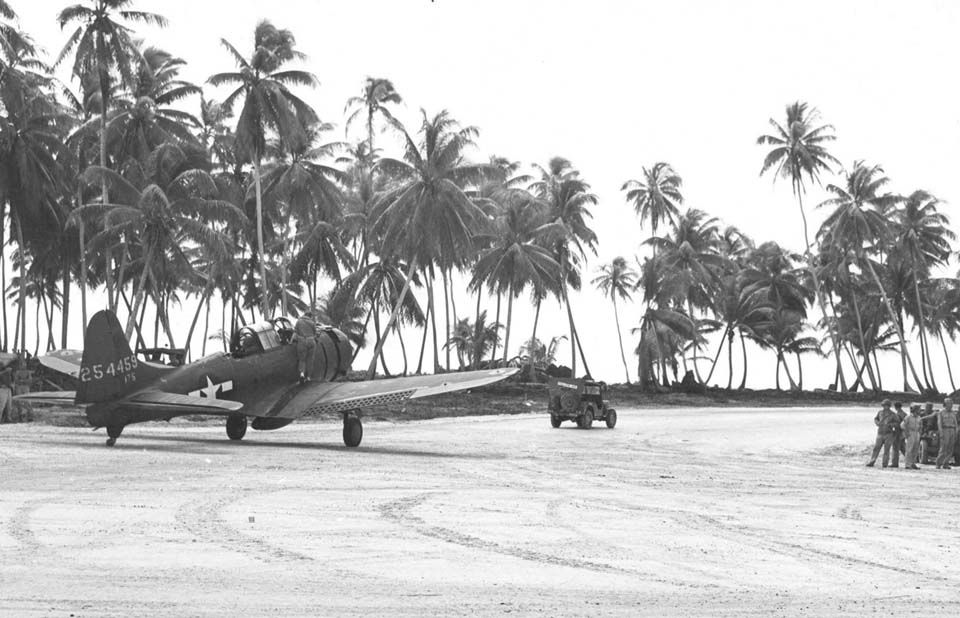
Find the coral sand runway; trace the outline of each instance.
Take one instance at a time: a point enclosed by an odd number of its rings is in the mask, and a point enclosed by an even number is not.
[[[960,614],[957,516],[960,511],[960,471],[870,469],[863,466],[873,435],[873,409],[723,410],[621,410],[617,429],[551,428],[544,414],[446,419],[405,423],[369,422],[361,448],[341,447],[339,422],[306,422],[272,433],[249,433],[242,443],[230,443],[220,427],[185,421],[129,427],[115,449],[104,448],[102,432],[33,424],[0,426],[0,616],[149,616],[322,615],[338,616],[565,615],[860,615],[867,611]]]

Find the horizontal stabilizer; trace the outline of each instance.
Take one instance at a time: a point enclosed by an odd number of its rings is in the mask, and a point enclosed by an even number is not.
[[[53,370],[70,376],[75,378],[79,377],[83,355],[82,351],[64,349],[51,352],[47,355],[41,356],[38,359],[41,364]]]
[[[242,403],[228,400],[200,397],[155,391],[146,391],[135,394],[123,402],[124,407],[146,410],[168,410],[172,412],[178,412],[200,414],[229,414],[237,411],[244,407]]]
[[[50,391],[48,392],[33,392],[14,396],[13,399],[17,401],[21,401],[39,403],[44,403],[68,405],[72,405],[75,403],[76,391]]]

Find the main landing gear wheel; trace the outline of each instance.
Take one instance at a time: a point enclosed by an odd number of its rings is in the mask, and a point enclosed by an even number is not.
[[[117,439],[121,434],[123,430],[123,426],[122,425],[118,426],[107,426],[106,430],[109,437],[106,441],[106,445],[111,447],[115,445]]]
[[[561,420],[559,416],[553,415],[551,415],[550,419],[552,428],[559,428],[561,425],[562,420]]]
[[[356,447],[361,443],[363,432],[361,421],[354,413],[344,413],[343,428],[343,438],[344,444],[348,447]]]
[[[232,414],[227,417],[226,426],[226,432],[229,439],[234,441],[241,440],[245,435],[247,428],[247,419],[245,415],[241,414]]]
[[[617,422],[617,415],[616,411],[612,409],[608,409],[606,416],[606,423],[607,427],[611,429],[615,427]]]

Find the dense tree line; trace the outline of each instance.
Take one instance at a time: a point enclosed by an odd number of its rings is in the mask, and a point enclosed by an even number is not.
[[[344,111],[345,142],[333,139],[335,125],[320,119],[303,97],[316,84],[292,33],[264,21],[256,25],[253,50],[242,50],[222,39],[225,71],[209,77],[207,85],[227,94],[221,102],[208,99],[203,88],[180,77],[185,61],[134,36],[136,24],[167,25],[164,17],[135,10],[132,0],[93,0],[63,9],[57,17],[68,38],[50,66],[28,34],[16,29],[11,5],[0,0],[0,220],[16,277],[0,283],[17,308],[10,317],[3,302],[2,349],[28,351],[27,320],[46,321],[47,342],[34,341],[32,353],[65,345],[72,289],[78,289],[85,324],[88,290],[101,291],[139,345],[206,349],[212,335],[227,333],[240,324],[317,307],[323,321],[343,329],[356,345],[374,349],[367,374],[449,369],[521,361],[531,368],[552,358],[559,339],[543,345],[537,332],[542,302],[553,297],[565,308],[573,372],[589,373],[568,292],[580,288],[599,241],[589,222],[598,197],[570,161],[557,156],[542,166],[493,157],[481,163],[470,159],[479,131],[444,112],[423,114],[415,131],[393,114],[402,97],[388,78],[367,78]],[[953,235],[935,197],[921,190],[904,197],[890,193],[882,168],[859,161],[845,171],[828,151],[834,128],[820,123],[815,109],[797,102],[787,107],[787,119],[757,141],[768,148],[761,170],[789,182],[803,216],[805,253],[793,254],[771,242],[756,242],[701,210],[685,207],[681,178],[667,162],[656,163],[622,186],[626,202],[650,230],[641,261],[618,258],[596,270],[591,280],[612,302],[626,380],[631,374],[621,333],[620,312],[634,300],[637,372],[644,388],[672,382],[682,369],[710,382],[725,347],[730,371],[725,384],[732,389],[735,347],[744,359],[738,386],[746,385],[747,340],[770,351],[790,388],[803,388],[802,355],[813,353],[833,358],[840,389],[881,389],[877,353],[895,349],[901,356],[904,388],[935,389],[931,356],[958,332],[958,280],[932,277],[951,256]],[[808,185],[823,182],[829,192],[827,221],[811,236],[803,202]],[[197,308],[184,339],[171,328],[171,316],[189,297]],[[511,332],[517,299],[535,315],[531,333]],[[382,347],[389,338],[400,342],[403,367],[389,367]],[[67,85],[54,78],[54,66],[69,66],[72,79]],[[917,334],[920,358],[912,356],[906,338]],[[422,367],[428,343],[432,348],[433,368]],[[468,307],[456,283],[467,280]],[[53,340],[59,313],[61,342]],[[420,342],[403,339],[421,331]],[[155,324],[145,323],[148,305]],[[811,324],[811,308],[822,318]]]

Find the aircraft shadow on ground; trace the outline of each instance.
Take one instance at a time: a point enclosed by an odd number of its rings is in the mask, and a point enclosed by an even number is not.
[[[35,439],[30,441],[39,445],[54,445],[87,449],[130,449],[141,450],[145,449],[177,453],[185,453],[205,455],[215,455],[227,453],[237,449],[270,448],[364,454],[373,454],[451,459],[476,459],[480,460],[503,459],[501,455],[483,455],[475,453],[461,453],[430,451],[394,447],[364,446],[349,448],[337,443],[302,442],[255,440],[230,441],[226,438],[201,438],[190,436],[147,435],[125,434],[120,437],[114,447],[105,446],[106,433],[101,432],[89,433],[90,442],[85,439],[79,441]],[[201,445],[208,448],[196,448]]]

